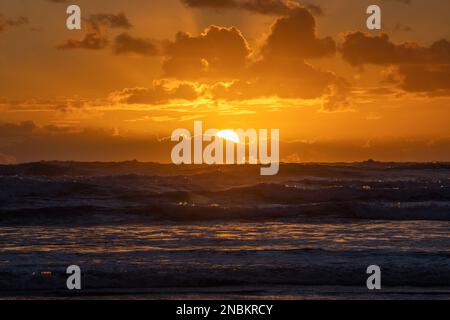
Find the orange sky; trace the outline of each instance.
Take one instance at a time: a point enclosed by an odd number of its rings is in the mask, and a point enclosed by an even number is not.
[[[65,27],[66,5],[63,0],[23,0],[0,2],[0,163],[46,160],[117,160],[169,161],[171,143],[166,139],[175,128],[192,128],[194,119],[204,120],[204,127],[223,129],[242,128],[279,128],[281,132],[281,153],[283,161],[358,161],[370,158],[387,161],[450,161],[450,29],[448,25],[450,2],[438,0],[392,0],[376,1],[354,0],[266,1],[244,0],[97,0],[71,1],[80,5],[83,15],[83,31],[68,31]],[[383,32],[366,30],[366,9],[368,4],[380,4],[383,16]]]

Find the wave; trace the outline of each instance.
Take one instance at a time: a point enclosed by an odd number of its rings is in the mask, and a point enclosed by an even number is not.
[[[109,221],[167,221],[251,219],[306,219],[327,217],[361,219],[406,220],[435,220],[450,221],[450,167],[446,164],[382,164],[378,163],[322,165],[282,165],[281,175],[274,177],[261,177],[256,167],[246,166],[216,167],[200,166],[177,167],[169,165],[145,164],[132,162],[120,163],[55,163],[51,162],[0,167],[0,224],[15,223],[59,223],[65,219],[82,223],[101,223]]]
[[[107,260],[102,260],[102,256],[95,256],[102,264],[83,264],[83,289],[132,288],[171,288],[193,287],[197,289],[207,287],[255,285],[255,286],[276,285],[305,286],[305,285],[348,286],[364,287],[367,279],[366,268],[375,262],[383,269],[383,287],[405,286],[449,288],[450,284],[450,258],[448,253],[395,253],[378,250],[361,252],[351,251],[342,251],[338,252],[319,250],[270,250],[266,251],[242,250],[234,252],[218,252],[211,249],[206,251],[174,251],[169,254],[156,252],[120,254],[119,257],[109,253]],[[62,266],[61,256],[57,264],[36,267],[18,268],[0,271],[0,283],[3,291],[34,290],[63,290],[67,276]],[[115,265],[115,258],[123,262],[120,266]]]
[[[141,224],[159,222],[220,221],[245,220],[249,221],[268,220],[288,220],[305,221],[313,219],[326,222],[330,219],[359,219],[400,221],[415,220],[450,221],[450,205],[446,203],[401,203],[375,203],[316,203],[297,205],[277,205],[224,207],[216,206],[190,205],[185,203],[177,204],[168,204],[128,207],[110,208],[91,206],[78,206],[27,208],[4,210],[0,210],[1,221],[0,225],[45,225],[74,224],[88,225],[124,223]]]

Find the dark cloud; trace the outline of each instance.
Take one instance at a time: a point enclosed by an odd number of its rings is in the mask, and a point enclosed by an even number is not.
[[[48,103],[52,106],[51,107],[58,111],[66,113],[67,112],[71,112],[73,111],[82,109],[87,107],[88,103],[89,102],[85,100],[81,100],[65,99],[67,100],[59,101],[51,101]]]
[[[167,103],[173,100],[195,100],[200,96],[194,85],[187,83],[181,83],[174,86],[170,86],[163,81],[156,81],[151,88],[127,88],[120,91],[114,92],[110,95],[110,100],[115,103],[136,104],[162,104]]]
[[[6,144],[1,143],[3,137],[0,137],[0,163],[27,162],[46,160],[91,161],[119,161],[137,159],[144,161],[150,161],[169,162],[171,149],[174,145],[169,141],[160,142],[152,136],[146,138],[134,137],[125,137],[115,134],[114,130],[88,129],[79,128],[78,130],[55,130],[55,128],[43,127],[37,127],[35,131],[24,134],[18,139],[8,136],[3,138],[8,139]],[[14,124],[8,124],[8,126],[14,126]]]
[[[342,79],[330,72],[318,69],[307,62],[308,59],[334,55],[336,51],[335,42],[330,38],[317,38],[315,20],[309,11],[303,8],[299,8],[291,11],[289,15],[276,20],[271,29],[270,33],[261,49],[261,58],[247,66],[247,72],[243,78],[235,81],[230,85],[219,84],[214,87],[213,96],[217,98],[234,100],[276,96],[283,98],[301,98],[310,99],[322,97],[326,97],[325,108],[331,111],[348,106],[347,97],[350,91],[349,85]]]
[[[387,75],[386,79],[390,82],[399,82],[401,88],[408,92],[421,92],[431,94],[443,94],[448,95],[450,91],[450,41],[444,39],[434,42],[431,46],[425,47],[412,43],[396,44],[390,41],[389,37],[385,34],[378,36],[371,36],[360,32],[357,32],[346,35],[342,48],[342,53],[344,60],[355,66],[362,66],[368,64],[384,66],[394,66]]]
[[[273,0],[247,0],[240,3],[240,7],[249,11],[264,14],[277,14],[281,15],[288,14],[291,9],[295,8],[299,5],[291,1]]]
[[[29,19],[27,17],[23,16],[19,16],[18,18],[14,19],[9,19],[0,14],[0,32],[2,32],[6,30],[10,27],[19,27],[25,25],[26,25],[29,23]]]
[[[131,54],[129,53],[136,54],[146,56],[154,56],[159,54],[158,46],[150,39],[133,37],[127,33],[122,33],[116,37],[113,46],[113,50],[115,54]]]
[[[398,67],[398,73],[403,79],[401,84],[401,88],[409,92],[425,93],[429,95],[442,96],[450,96],[450,65],[438,65],[434,66],[426,65],[428,66],[420,65],[402,65]]]
[[[288,59],[297,58],[301,59],[308,58],[315,58],[332,55],[336,52],[336,45],[333,39],[329,37],[322,39],[318,38],[316,34],[316,23],[314,18],[311,13],[307,10],[300,8],[292,11],[288,16],[280,18],[275,22],[265,44],[262,49],[262,53],[265,59]]]
[[[239,30],[233,27],[229,28],[215,26],[211,26],[198,36],[192,36],[184,32],[179,32],[176,36],[175,41],[168,44],[165,52],[166,56],[163,65],[163,69],[167,77],[186,78],[218,78],[237,77],[244,70],[250,50],[245,39]]]
[[[112,28],[130,29],[132,26],[128,19],[125,15],[124,13],[114,14],[105,14],[101,13],[99,14],[95,14],[91,15],[88,19],[88,23],[97,28],[101,26]]]
[[[130,29],[132,26],[127,17],[123,13],[115,14],[107,14],[102,13],[90,15],[86,22],[87,23],[86,32],[81,39],[69,39],[64,43],[56,47],[62,50],[81,49],[98,50],[106,48],[109,42],[108,37],[108,28],[123,29]]]
[[[345,81],[330,72],[321,70],[310,64],[309,59],[333,56],[336,52],[336,43],[329,37],[320,39],[317,35],[315,18],[306,8],[298,8],[293,10],[286,16],[279,18],[272,26],[270,33],[261,49],[261,58],[249,67],[251,76],[257,76],[259,84],[254,89],[266,91],[266,95],[270,94],[283,98],[313,98],[326,97],[324,108],[331,111],[348,106],[347,96],[350,91],[349,86]]]
[[[271,15],[287,15],[290,11],[301,7],[297,1],[285,0],[181,0],[185,5],[191,8],[203,8],[216,10],[231,9],[236,9],[245,10],[256,13]],[[320,15],[324,12],[321,7],[317,5],[307,4],[305,7],[309,9],[314,14]]]
[[[236,0],[181,0],[186,6],[196,8],[234,8],[238,6],[238,1]]]
[[[386,65],[393,64],[397,65],[414,64],[450,64],[450,42],[444,39],[434,42],[430,47],[423,47],[417,44],[412,43],[396,44],[390,41],[388,35],[384,34],[377,36],[373,36],[360,32],[346,34],[342,48],[343,57],[346,61],[355,66],[361,66],[365,64]]]
[[[408,5],[412,4],[413,0],[383,0],[381,1],[388,2],[394,2],[403,4]]]
[[[104,49],[108,44],[108,39],[103,35],[96,32],[88,32],[83,38],[79,40],[75,39],[69,39],[63,44],[58,46],[57,48],[62,50],[79,49],[86,49],[95,50]]]

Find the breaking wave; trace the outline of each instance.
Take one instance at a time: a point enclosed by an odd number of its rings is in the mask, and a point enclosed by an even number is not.
[[[145,164],[135,162],[115,163],[92,163],[50,162],[10,166],[0,166],[0,223],[57,223],[70,220],[82,223],[167,221],[257,219],[313,219],[326,217],[360,219],[405,220],[435,220],[450,221],[450,166],[445,164],[385,164],[377,163],[322,165],[282,165],[280,175],[273,177],[260,177],[257,168],[248,166],[212,167],[177,167],[169,165]]]

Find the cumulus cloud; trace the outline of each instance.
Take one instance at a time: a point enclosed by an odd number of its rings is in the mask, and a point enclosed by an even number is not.
[[[284,17],[277,19],[272,26],[270,33],[261,49],[260,56],[256,61],[247,61],[246,68],[241,77],[237,77],[230,83],[218,83],[211,90],[214,99],[227,99],[231,100],[250,99],[275,96],[290,99],[301,98],[310,99],[323,97],[327,99],[324,107],[330,109],[339,109],[339,104],[348,105],[347,95],[350,91],[349,86],[345,81],[330,72],[321,70],[311,65],[307,60],[313,58],[317,58],[334,55],[336,51],[336,43],[330,38],[321,38],[317,37],[315,20],[311,13],[303,8],[297,8]]]
[[[291,59],[296,57],[301,59],[308,58],[315,58],[329,55],[333,55],[336,51],[336,43],[329,37],[322,39],[318,38],[316,32],[316,24],[315,19],[309,11],[301,8],[292,11],[288,16],[280,18],[273,24],[271,32],[265,44],[262,49],[263,56],[267,59]]]
[[[265,97],[276,97],[290,99],[309,99],[324,98],[324,108],[331,111],[350,106],[347,97],[351,91],[349,84],[331,72],[317,68],[309,60],[336,55],[336,43],[331,37],[318,37],[316,26],[316,21],[313,15],[308,9],[297,6],[291,6],[285,15],[276,19],[261,47],[253,52],[241,31],[235,27],[226,27],[211,25],[198,35],[192,35],[185,32],[179,32],[173,41],[166,41],[160,51],[156,42],[146,38],[135,37],[126,32],[119,34],[112,43],[112,49],[115,54],[134,54],[146,56],[162,55],[163,59],[162,69],[164,78],[180,81],[194,81],[203,86],[203,95],[214,100],[236,100],[255,99]],[[192,100],[199,97],[199,92],[190,84],[168,89],[164,84],[155,84],[150,88],[136,88],[126,89],[113,95],[117,101],[132,103],[160,104],[176,99]],[[69,40],[59,48],[64,49],[84,48],[89,49],[101,49],[107,46],[108,42],[104,28],[130,28],[131,24],[125,16],[98,14],[89,16],[90,30],[82,40]],[[211,5],[211,3],[196,1],[189,5],[202,6]],[[228,1],[214,3],[215,6],[230,6]]]
[[[198,36],[192,36],[184,32],[179,32],[176,36],[175,41],[168,44],[165,53],[165,59],[163,65],[163,69],[167,77],[190,78],[218,77],[222,78],[238,76],[244,70],[250,50],[246,40],[239,30],[233,27],[228,28],[215,26],[211,26]]]

